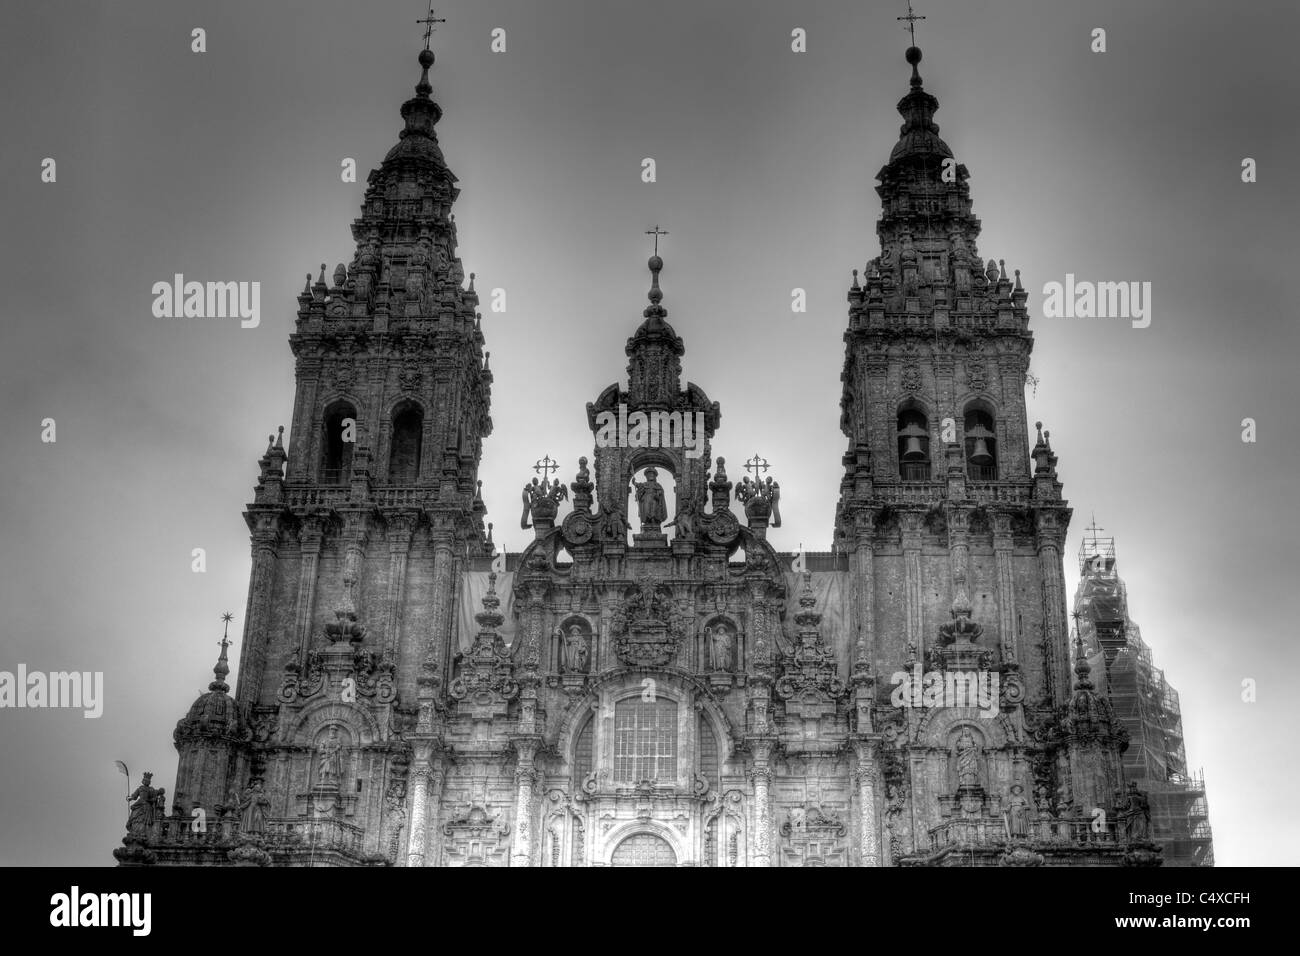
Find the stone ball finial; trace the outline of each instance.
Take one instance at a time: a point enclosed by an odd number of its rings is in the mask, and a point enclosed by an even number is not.
[[[648,261],[648,267],[653,272],[658,272],[662,270],[663,266],[663,261],[661,257],[657,255],[652,255]]]
[[[905,52],[905,58],[908,63],[914,66],[918,64],[922,58],[922,52],[919,47],[911,46]]]
[[[418,57],[419,64],[422,68],[427,69],[431,67],[435,60],[434,54],[429,48],[421,51]]]

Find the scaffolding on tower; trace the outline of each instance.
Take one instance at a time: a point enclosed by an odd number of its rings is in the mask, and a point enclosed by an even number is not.
[[[1080,582],[1074,601],[1075,638],[1080,638],[1099,690],[1108,696],[1116,717],[1129,732],[1130,744],[1122,759],[1125,781],[1134,781],[1149,795],[1153,839],[1164,847],[1164,866],[1213,866],[1212,834],[1209,823],[1203,771],[1192,772],[1187,768],[1179,695],[1154,663],[1151,650],[1142,637],[1139,626],[1129,617],[1126,586],[1116,571],[1114,538],[1099,536],[1095,521],[1085,532],[1079,555]]]

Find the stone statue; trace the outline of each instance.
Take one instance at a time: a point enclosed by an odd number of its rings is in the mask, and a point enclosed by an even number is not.
[[[143,837],[147,837],[155,821],[161,816],[159,804],[163,798],[164,790],[151,786],[152,774],[147,772],[142,775],[142,783],[127,798],[129,809],[127,829],[131,834]]]
[[[339,735],[337,726],[331,726],[329,736],[321,745],[318,753],[317,764],[317,778],[316,785],[322,787],[332,786],[338,788],[341,776],[341,753],[342,747],[339,741]]]
[[[711,669],[715,671],[730,671],[732,664],[732,638],[729,630],[725,624],[720,623],[707,630],[709,651],[709,661]]]
[[[580,626],[575,623],[570,626],[567,634],[563,636],[563,647],[564,653],[563,662],[565,673],[586,673],[589,654],[587,641]]]
[[[523,488],[521,497],[523,508],[521,519],[521,529],[531,529],[532,525],[529,521],[534,500],[541,495],[540,480],[534,476],[530,484],[526,484]]]
[[[1011,793],[1007,800],[1007,823],[1009,835],[1012,839],[1024,839],[1028,836],[1030,820],[1030,805],[1028,800],[1024,795],[1024,789],[1022,785],[1016,784],[1011,787]]]
[[[645,470],[645,482],[639,483],[632,479],[631,486],[636,496],[643,531],[647,530],[657,532],[666,519],[667,515],[663,489],[657,481],[657,469],[650,467]]]
[[[244,793],[238,805],[240,816],[240,834],[262,834],[265,830],[265,814],[264,807],[269,806],[270,802],[263,790],[263,785],[261,779],[256,779],[250,786],[245,788]]]
[[[689,538],[694,535],[698,516],[698,506],[692,498],[686,497],[680,505],[678,512],[673,520],[664,527],[676,527],[676,538]]]
[[[964,726],[957,741],[955,751],[958,788],[967,787],[974,788],[980,786],[980,772],[979,765],[980,749],[969,728]]]
[[[1150,839],[1150,806],[1147,794],[1139,790],[1135,781],[1129,781],[1126,797],[1127,805],[1120,813],[1120,818],[1123,825],[1126,839],[1130,842],[1144,842]]]
[[[612,542],[617,541],[626,541],[625,537],[629,527],[621,509],[614,503],[601,500],[600,512],[598,520],[601,536],[603,540]]]

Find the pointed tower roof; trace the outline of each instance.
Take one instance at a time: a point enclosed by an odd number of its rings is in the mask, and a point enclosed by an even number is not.
[[[422,69],[419,81],[415,87],[415,96],[403,103],[401,113],[406,127],[399,133],[399,141],[386,155],[384,163],[406,156],[415,156],[430,159],[445,168],[445,162],[433,128],[442,117],[442,110],[438,103],[432,99],[432,86],[429,79],[429,70],[435,60],[435,54],[427,48],[419,54],[418,61]]]
[[[685,350],[683,341],[666,320],[668,310],[661,305],[663,294],[659,284],[659,275],[663,267],[663,259],[656,254],[648,260],[648,267],[651,273],[651,286],[647,295],[650,303],[643,311],[644,321],[627,343],[626,353],[630,356],[636,351],[651,343],[662,343],[678,356],[683,355]]]
[[[628,341],[625,350],[628,357],[629,404],[638,408],[670,408],[677,404],[680,390],[681,359],[685,351],[684,342],[666,320],[667,310],[661,305],[663,294],[659,284],[659,275],[663,267],[663,259],[655,253],[648,261],[652,279],[648,294],[649,304],[643,311],[644,321]]]
[[[900,128],[900,139],[891,152],[889,163],[893,164],[909,157],[926,157],[952,158],[953,152],[938,135],[940,127],[932,120],[940,104],[936,97],[924,90],[918,68],[922,53],[919,47],[913,46],[906,49],[905,58],[912,67],[909,92],[898,102],[897,109],[904,119],[904,123]]]
[[[196,699],[186,716],[179,721],[174,732],[174,740],[179,742],[182,738],[196,736],[236,736],[241,732],[242,724],[236,703],[229,695],[230,688],[226,680],[230,670],[228,660],[228,625],[231,619],[231,614],[224,614],[222,620],[227,625],[220,644],[221,650],[213,669],[214,679],[208,686],[208,690]]]

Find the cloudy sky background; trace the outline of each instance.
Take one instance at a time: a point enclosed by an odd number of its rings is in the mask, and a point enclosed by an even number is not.
[[[126,814],[119,759],[174,789],[173,725],[208,682],[226,609],[241,636],[250,558],[242,516],[267,434],[289,419],[294,391],[288,337],[305,272],[347,260],[366,173],[397,139],[400,106],[418,78],[420,2],[51,3],[16,8],[0,40],[3,183],[0,508],[0,669],[105,671],[107,704],[99,721],[68,711],[0,711],[0,863],[110,863]],[[1296,587],[1297,339],[1293,291],[1297,75],[1290,43],[1300,16],[1291,2],[1059,4],[922,0],[918,40],[943,136],[970,171],[982,253],[1023,272],[1036,338],[1029,412],[1049,427],[1074,516],[1066,575],[1091,512],[1116,540],[1134,618],[1181,696],[1191,766],[1204,766],[1219,864],[1300,862],[1300,820],[1292,810]],[[664,305],[686,344],[685,373],[723,407],[715,451],[737,462],[759,451],[784,487],[777,549],[828,549],[840,467],[839,380],[849,272],[877,253],[874,178],[896,140],[907,77],[899,2],[459,2],[440,7],[434,94],[447,112],[437,132],[464,193],[456,206],[463,260],[481,289],[506,288],[508,313],[483,317],[497,383],[482,476],[499,543],[513,551],[526,543],[513,518],[517,490],[543,453],[562,461],[566,481],[591,445],[584,404],[624,374],[623,346],[645,307],[647,227],[664,225]],[[1040,290],[1069,272],[1086,279],[1151,281],[1155,306],[1150,329],[1114,319],[1042,319]],[[179,272],[192,279],[261,281],[262,322],[154,319],[150,286]],[[341,158],[357,159],[359,184],[340,183]],[[1260,182],[1240,183],[1242,157],[1258,160]],[[1108,29],[1108,53],[1089,52],[1090,30]],[[790,313],[791,288],[807,289],[808,314]],[[640,183],[640,160],[657,159],[658,183]],[[792,28],[808,30],[808,53],[790,52]],[[492,28],[507,29],[507,53],[489,52]],[[190,52],[192,27],[207,29],[207,53]],[[207,549],[207,574],[190,572],[192,548]],[[57,159],[58,183],[39,182],[45,156]],[[1258,443],[1240,442],[1244,417],[1258,420]],[[44,417],[57,419],[57,444],[39,441]],[[1258,680],[1258,703],[1241,702],[1242,679]]]

